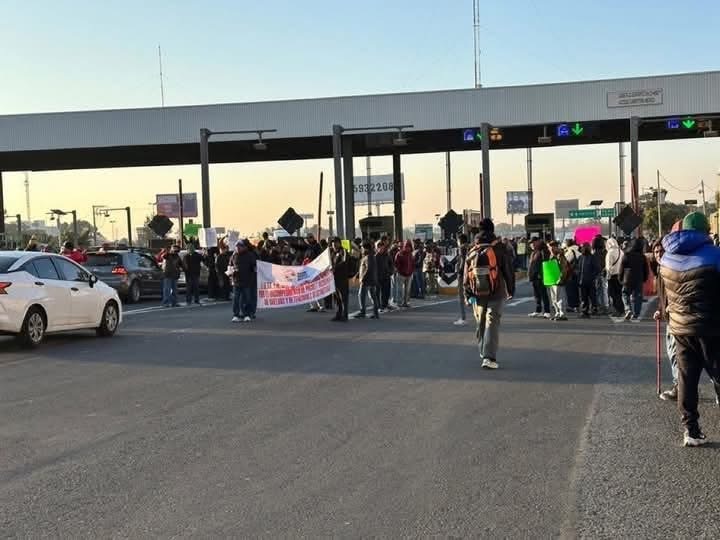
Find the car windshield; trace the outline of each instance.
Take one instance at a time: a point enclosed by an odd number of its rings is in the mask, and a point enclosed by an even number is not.
[[[88,255],[88,260],[84,265],[88,267],[101,267],[105,266],[109,267],[113,267],[117,266],[121,264],[121,255],[112,253],[93,253]]]
[[[2,254],[0,257],[0,273],[4,273],[8,271],[11,266],[19,259],[21,255],[19,253],[18,255]]]

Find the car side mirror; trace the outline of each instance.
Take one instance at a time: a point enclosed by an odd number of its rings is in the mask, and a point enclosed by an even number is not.
[[[98,281],[98,277],[92,274],[89,277],[88,282],[90,287],[92,288]]]

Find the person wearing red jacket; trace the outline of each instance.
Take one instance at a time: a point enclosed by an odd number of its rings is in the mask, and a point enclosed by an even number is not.
[[[73,243],[69,241],[64,244],[62,255],[81,265],[87,262],[88,259],[86,254],[78,249],[74,249]]]
[[[400,251],[395,256],[394,264],[397,271],[397,276],[399,280],[399,287],[402,292],[400,297],[402,300],[400,307],[408,308],[413,275],[415,267],[415,263],[413,255],[413,246],[411,241],[407,240]]]

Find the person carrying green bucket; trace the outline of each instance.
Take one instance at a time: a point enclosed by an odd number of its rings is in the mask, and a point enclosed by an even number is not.
[[[562,250],[557,242],[554,241],[549,243],[551,258],[543,263],[542,273],[544,286],[548,288],[550,299],[554,312],[551,318],[556,321],[568,321],[564,309],[565,301],[565,284],[570,280],[572,269],[566,259]]]

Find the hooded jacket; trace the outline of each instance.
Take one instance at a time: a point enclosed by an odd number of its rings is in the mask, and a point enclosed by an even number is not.
[[[644,243],[640,238],[634,240],[629,251],[623,256],[620,270],[620,274],[624,287],[634,289],[641,286],[648,278],[649,268],[644,253]]]
[[[394,263],[399,275],[406,277],[412,276],[415,268],[414,263],[413,250],[411,241],[407,240],[400,251],[396,255]]]
[[[720,248],[714,246],[708,234],[692,230],[685,230],[669,234],[663,241],[665,252],[661,260],[660,270],[663,286],[660,294],[665,297],[660,300],[669,317],[670,332],[674,335],[691,336],[720,336]]]
[[[608,277],[616,276],[620,276],[623,256],[623,253],[616,239],[610,238],[607,242],[607,252],[605,262],[605,267]]]

